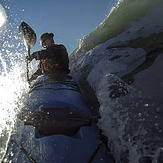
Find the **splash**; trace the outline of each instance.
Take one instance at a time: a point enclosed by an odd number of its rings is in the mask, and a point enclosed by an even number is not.
[[[6,48],[10,46],[8,42],[7,41],[5,50],[3,49],[0,53],[0,69],[1,67],[0,76],[0,91],[1,89],[0,98],[0,148],[0,158],[2,158],[4,154],[7,147],[7,144],[14,126],[15,120],[16,122],[16,117],[17,113],[21,110],[23,103],[23,94],[25,94],[27,89],[28,89],[28,85],[26,81],[25,80],[25,71],[24,67],[23,56],[19,53],[13,53],[9,50]],[[5,51],[5,55],[4,57],[4,53]]]

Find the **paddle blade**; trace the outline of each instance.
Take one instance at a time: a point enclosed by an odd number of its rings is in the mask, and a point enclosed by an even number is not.
[[[23,22],[22,22],[19,27],[19,34],[20,38],[26,47],[26,49],[32,48],[34,46],[36,42],[36,33],[34,31],[27,23]]]

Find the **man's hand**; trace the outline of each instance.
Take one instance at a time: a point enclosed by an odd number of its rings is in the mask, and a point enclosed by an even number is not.
[[[30,62],[32,59],[32,57],[30,56],[26,56],[26,61]]]

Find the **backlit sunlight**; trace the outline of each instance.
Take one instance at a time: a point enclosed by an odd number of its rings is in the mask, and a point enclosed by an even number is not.
[[[6,19],[6,15],[5,11],[1,5],[0,6],[0,27],[5,23]]]

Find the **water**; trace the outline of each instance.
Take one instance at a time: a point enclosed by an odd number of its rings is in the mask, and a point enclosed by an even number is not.
[[[5,152],[9,138],[15,123],[17,113],[21,110],[23,102],[23,94],[25,94],[28,89],[28,85],[26,81],[26,73],[25,60],[24,62],[25,57],[24,55],[11,49],[16,47],[19,48],[21,47],[20,43],[13,45],[15,44],[11,44],[7,41],[3,41],[3,47],[0,51],[0,91],[1,89],[0,98],[0,149],[0,160],[1,160]],[[13,41],[14,40],[19,42],[17,37],[13,37]]]
[[[107,99],[108,94],[109,90],[104,89],[112,82],[106,78],[101,85],[98,83],[99,86],[103,86],[98,93],[101,97],[97,97],[102,100],[100,109],[102,118],[99,124],[102,129],[104,129],[105,133],[108,137],[113,145],[113,149],[112,150],[117,161],[130,162],[145,162],[145,160],[149,162],[154,161],[152,162],[157,162],[158,158],[162,156],[161,154],[163,150],[162,145],[157,144],[161,140],[156,140],[162,136],[160,136],[162,131],[159,122],[161,125],[161,118],[162,114],[161,109],[162,104],[157,106],[157,100],[153,101],[149,99],[145,99],[139,98],[140,95],[131,94],[131,97],[126,96],[118,101],[112,101]],[[14,125],[16,118],[16,114],[20,111],[22,107],[23,99],[24,95],[28,89],[28,85],[26,81],[26,76],[25,57],[24,52],[21,47],[19,39],[17,35],[10,34],[8,38],[12,39],[13,42],[8,42],[7,40],[3,41],[3,47],[0,51],[0,88],[1,92],[0,97],[0,143],[0,159],[5,152],[6,146]],[[145,22],[144,26],[147,27],[145,24],[151,21],[155,23],[149,23],[148,28],[153,24],[156,24],[156,20],[159,22],[155,31],[162,27],[162,21],[158,19],[154,19],[156,13],[154,12],[152,16],[149,20],[144,19],[143,23]],[[136,29],[133,25],[132,31]],[[148,90],[155,90],[154,87]],[[18,28],[14,31],[18,32]],[[126,35],[129,37],[131,33]],[[17,40],[17,43],[12,43]],[[124,41],[125,37],[121,40]],[[97,76],[97,73],[93,76]],[[152,135],[154,138],[152,140]],[[9,31],[13,32],[14,30]],[[161,0],[159,0],[162,4]],[[142,88],[142,81],[141,86]]]

